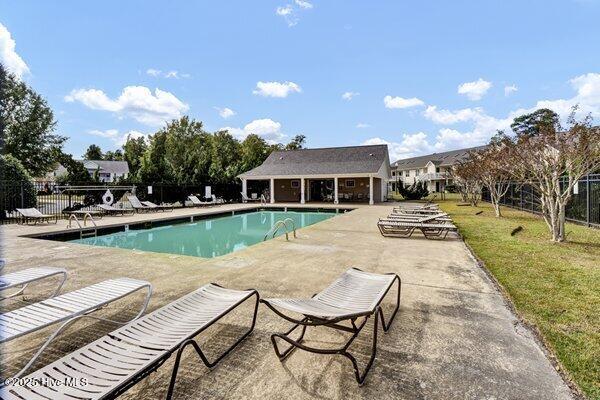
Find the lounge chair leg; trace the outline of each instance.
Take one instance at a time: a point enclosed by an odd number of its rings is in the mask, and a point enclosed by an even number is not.
[[[280,361],[282,361],[298,347],[294,343],[301,343],[305,334],[307,326],[305,325],[296,324],[289,330],[284,334],[275,334],[271,335],[271,341],[273,345],[276,354]],[[300,335],[298,339],[293,343],[287,342],[291,345],[284,351],[280,353],[279,348],[277,345],[276,339],[281,338],[286,341],[287,336],[293,332],[298,326],[302,326],[302,330]],[[308,319],[304,317],[303,322]]]
[[[179,347],[176,357],[171,378],[166,397],[167,400],[171,399],[173,394],[182,353],[189,344],[195,349],[198,355],[206,367],[210,369],[214,367],[226,356],[240,344],[253,330],[255,326],[257,316],[259,300],[259,295],[257,291],[254,291],[251,296],[246,298],[243,302],[252,296],[256,297],[252,322],[250,328],[231,346],[227,349],[217,358],[212,362],[205,356],[197,342],[193,339],[189,339],[183,342]]]
[[[399,309],[400,304],[401,292],[401,281],[400,277],[396,274],[393,275],[395,275],[394,280],[397,280],[397,299],[395,308],[387,324],[385,322],[385,318],[383,314],[383,311],[380,306],[379,311],[383,330],[386,332],[390,329],[391,325],[394,320],[397,313]]]
[[[345,350],[339,353],[349,359],[352,363],[355,375],[355,378],[360,387],[363,385],[367,375],[371,368],[375,359],[376,355],[377,345],[378,327],[379,323],[378,319],[381,312],[381,308],[379,306],[375,313],[373,333],[372,352],[370,359],[362,374],[361,374],[355,357],[344,349]],[[348,345],[351,343],[349,341]]]

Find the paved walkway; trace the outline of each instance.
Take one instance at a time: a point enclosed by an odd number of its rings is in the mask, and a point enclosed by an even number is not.
[[[208,282],[216,282],[234,288],[256,287],[263,297],[306,297],[319,290],[350,266],[376,272],[396,272],[403,278],[402,303],[398,316],[388,334],[380,336],[377,360],[364,386],[356,386],[350,363],[343,357],[323,356],[297,351],[284,363],[279,362],[272,351],[269,339],[270,332],[286,330],[287,324],[276,318],[271,311],[261,306],[255,332],[239,349],[210,372],[197,362],[194,353],[187,356],[177,384],[175,398],[268,399],[571,399],[569,391],[527,329],[523,328],[484,273],[471,258],[462,241],[454,238],[444,241],[430,241],[418,236],[412,239],[381,238],[376,227],[377,218],[391,211],[391,206],[362,206],[354,211],[300,230],[298,239],[286,242],[283,236],[222,257],[210,259],[89,246],[18,237],[27,233],[64,229],[64,220],[58,228],[3,226],[3,252],[8,261],[6,272],[37,265],[64,266],[70,271],[64,292],[111,277],[124,276],[149,280],[156,288],[149,308],[154,309]],[[82,322],[71,329],[49,349],[37,366],[48,363],[114,329],[100,324]],[[38,344],[50,331],[46,330],[4,346],[3,375],[17,371],[35,351]],[[168,362],[160,370],[131,389],[123,398],[163,398],[172,363]],[[242,330],[240,319],[236,315],[225,323],[212,328],[200,338],[210,352],[226,345],[231,333]],[[306,336],[312,344],[334,344],[342,341],[338,332],[310,329]],[[134,313],[135,303],[117,304],[102,314],[122,319]],[[353,347],[362,362],[369,356],[370,334],[369,330]],[[126,219],[104,218],[103,225]],[[19,306],[8,302],[8,310]]]

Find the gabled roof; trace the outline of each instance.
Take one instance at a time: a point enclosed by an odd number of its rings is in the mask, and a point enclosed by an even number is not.
[[[399,160],[391,164],[391,168],[406,169],[424,168],[427,164],[430,161],[437,166],[450,166],[455,164],[466,156],[469,151],[479,150],[487,146],[478,146],[470,148],[454,150],[446,152],[429,154],[422,156]]]
[[[351,174],[377,174],[385,162],[385,169],[389,160],[387,145],[370,145],[368,146],[336,147],[328,148],[303,149],[286,151],[275,151],[258,167],[239,175],[242,178],[273,176],[295,176]]]
[[[100,171],[106,173],[112,173],[121,175],[129,173],[129,169],[127,161],[118,161],[96,160],[81,160],[84,164],[89,163],[93,163],[99,167]]]

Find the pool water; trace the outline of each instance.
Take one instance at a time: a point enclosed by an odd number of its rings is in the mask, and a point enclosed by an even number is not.
[[[330,212],[308,212],[258,211],[254,212],[195,221],[146,229],[117,232],[95,237],[91,237],[74,240],[69,242],[91,245],[120,248],[210,258],[219,256],[243,249],[263,241],[265,235],[277,220],[291,218],[294,222],[297,229],[323,221],[337,215]],[[276,236],[284,234],[284,230],[280,229]]]

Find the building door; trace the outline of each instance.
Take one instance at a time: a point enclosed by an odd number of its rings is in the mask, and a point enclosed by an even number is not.
[[[440,191],[440,183],[438,180],[435,184],[435,191],[439,193]]]
[[[320,202],[325,201],[333,201],[333,179],[320,179],[318,180],[310,180],[309,187],[310,185],[310,192],[309,201],[316,201]]]

